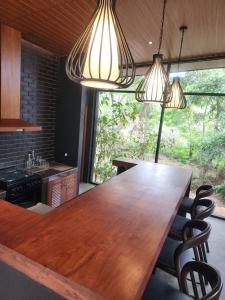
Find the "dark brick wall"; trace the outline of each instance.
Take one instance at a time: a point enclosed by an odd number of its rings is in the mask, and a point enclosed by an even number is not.
[[[39,132],[31,132],[27,133],[23,132],[7,133],[0,133],[0,168],[17,165],[18,166],[23,166],[28,151],[35,150],[37,155],[39,155],[48,160],[55,160],[55,136],[56,114],[57,84],[58,58],[47,53],[26,43],[23,43],[22,48],[21,84],[21,115],[23,119],[32,123],[40,125],[43,127],[43,131]]]

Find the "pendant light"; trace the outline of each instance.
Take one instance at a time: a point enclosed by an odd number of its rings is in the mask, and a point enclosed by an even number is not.
[[[187,102],[182,89],[180,82],[180,77],[176,76],[178,77],[174,77],[173,82],[171,86],[171,92],[168,96],[168,100],[170,100],[169,102],[164,104],[163,106],[166,108],[173,108],[182,109],[186,108],[187,104]],[[178,62],[177,73],[179,73],[180,69],[180,63],[182,50],[184,37],[184,34],[187,29],[187,26],[184,25],[180,27],[180,29],[182,32],[180,47]]]
[[[95,88],[104,89],[128,88],[133,82],[135,77],[135,68],[133,58],[123,33],[117,16],[115,10],[115,6],[116,0],[97,0],[97,7],[86,29],[78,40],[74,46],[67,59],[66,66],[66,71],[69,78],[74,81],[79,82],[83,85]]]
[[[170,89],[168,77],[162,63],[163,56],[160,53],[162,42],[163,36],[164,22],[166,6],[167,0],[164,0],[163,10],[161,24],[161,29],[159,43],[158,53],[153,55],[153,64],[148,70],[145,76],[141,81],[136,91],[135,97],[137,101],[145,103],[150,103],[154,102],[159,103],[164,103],[168,101],[167,94],[169,93]]]

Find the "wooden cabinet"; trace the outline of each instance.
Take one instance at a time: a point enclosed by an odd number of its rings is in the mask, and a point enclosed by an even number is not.
[[[1,63],[1,92],[0,111],[2,119],[20,119],[20,87],[21,65],[21,33],[16,30],[12,28],[2,24],[0,28],[1,36],[0,35],[1,43],[1,57],[0,55]]]
[[[0,24],[0,132],[13,132],[18,130],[29,131],[39,131],[42,129],[41,126],[35,125],[20,119],[20,97],[21,75],[21,33],[14,29],[3,24]]]
[[[48,182],[47,197],[47,205],[51,206],[52,207],[57,207],[61,205],[63,203],[70,200],[75,197],[76,197],[77,191],[77,173],[73,173],[69,175],[60,176],[53,179]]]
[[[64,202],[68,201],[69,200],[70,200],[76,196],[76,191],[77,179],[76,174],[72,174],[70,175],[66,177],[65,176],[64,183],[65,196],[65,200]]]

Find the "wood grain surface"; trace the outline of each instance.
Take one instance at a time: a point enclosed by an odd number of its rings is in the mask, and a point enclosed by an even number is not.
[[[1,49],[0,53],[1,67],[1,106],[0,104],[1,119],[20,119],[20,87],[21,65],[21,33],[5,25],[1,25],[1,32],[0,41]]]
[[[21,73],[21,33],[14,29],[5,25],[1,24],[0,29],[0,67],[1,65],[0,78],[0,132],[11,132],[19,130],[28,131],[39,131],[42,129],[41,126],[34,125],[28,122],[20,120],[20,95]]]
[[[41,284],[46,286],[50,289],[55,291],[57,293],[69,300],[84,300],[88,299],[97,300],[103,300],[102,297],[95,294],[91,291],[62,276],[35,262],[13,250],[6,247],[0,244],[0,256],[2,260],[9,265],[18,270],[23,272],[24,274],[37,281]]]
[[[0,22],[9,25],[22,32],[22,38],[60,55],[68,55],[75,42],[87,25],[96,6],[96,0],[33,0],[25,1],[12,0],[8,1],[1,1],[0,6]],[[225,9],[224,0],[170,0],[167,5],[165,20],[165,28],[162,47],[162,53],[166,59],[178,58],[178,52],[180,40],[180,34],[179,27],[183,24],[188,25],[188,30],[185,35],[184,45],[182,53],[182,57],[193,57],[212,54],[218,54],[225,53],[225,37],[224,33],[225,21]],[[152,55],[157,52],[159,40],[163,0],[117,0],[116,5],[116,11],[127,40],[134,58],[135,62],[148,62],[152,60]]]
[[[178,209],[181,201],[190,183],[191,177],[191,170],[182,168],[151,163],[141,162],[134,167],[76,198],[67,202],[46,215],[39,216],[1,201],[0,206],[0,242],[6,246],[16,251],[43,266],[90,290],[101,297],[108,300],[124,300],[141,299],[144,288],[153,270],[156,261]]]
[[[21,129],[24,131],[41,131],[42,129],[42,127],[41,126],[32,124],[28,122],[24,121],[20,119],[0,119],[0,132],[11,132],[16,131]]]

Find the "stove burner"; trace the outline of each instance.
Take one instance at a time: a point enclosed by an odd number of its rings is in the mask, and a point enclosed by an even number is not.
[[[9,185],[16,184],[20,181],[26,181],[27,178],[28,180],[31,176],[35,175],[30,172],[26,170],[22,169],[18,169],[14,167],[10,167],[12,168],[8,168],[0,170],[0,187],[4,189],[4,188],[7,189]]]

